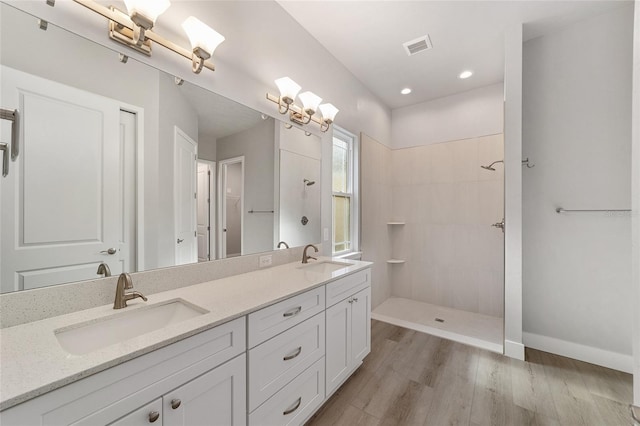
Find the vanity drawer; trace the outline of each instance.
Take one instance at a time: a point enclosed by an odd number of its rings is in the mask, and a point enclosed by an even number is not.
[[[332,282],[326,285],[326,306],[329,307],[339,302],[370,285],[370,269],[366,269]]]
[[[249,425],[280,426],[300,425],[323,403],[325,390],[324,377],[324,356],[311,366],[261,406],[249,415]]]
[[[325,290],[323,286],[317,288],[291,298],[285,300],[248,315],[248,346],[251,348],[319,313],[325,309]]]
[[[253,411],[277,391],[325,354],[325,312],[321,313],[297,325],[291,329],[265,342],[249,351],[249,411]]]

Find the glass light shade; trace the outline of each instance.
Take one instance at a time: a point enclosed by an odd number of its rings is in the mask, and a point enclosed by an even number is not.
[[[333,122],[335,118],[335,117],[339,111],[336,107],[329,103],[325,103],[327,104],[323,104],[319,105],[319,109],[322,114],[323,120],[327,120],[331,122]]]
[[[288,77],[281,77],[283,78],[276,79],[275,82],[280,92],[280,98],[288,98],[293,101],[296,97],[301,88],[298,84]]]
[[[317,111],[319,105],[322,100],[323,99],[309,91],[300,93],[299,98],[303,105],[303,109],[306,111],[313,111],[313,112]]]
[[[190,17],[185,20],[182,25],[191,43],[192,49],[200,48],[212,56],[217,46],[225,40],[225,37],[220,34],[204,23],[191,15]]]
[[[169,0],[124,0],[125,5],[127,8],[129,16],[132,16],[137,13],[152,21],[154,25],[158,17],[168,9],[171,4]]]

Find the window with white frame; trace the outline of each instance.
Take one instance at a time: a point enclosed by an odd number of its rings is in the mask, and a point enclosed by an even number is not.
[[[339,128],[334,126],[333,139],[332,177],[333,231],[333,254],[340,254],[357,251],[358,247],[357,229],[358,225],[357,170],[358,141],[356,136]]]

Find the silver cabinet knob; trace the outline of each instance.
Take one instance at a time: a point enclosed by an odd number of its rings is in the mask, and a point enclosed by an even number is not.
[[[157,411],[153,411],[149,413],[148,418],[149,422],[152,423],[156,422],[159,418],[160,417],[160,413]]]
[[[355,302],[358,302],[358,298],[353,298],[354,303]]]
[[[181,400],[179,399],[172,399],[171,401],[171,405],[172,409],[176,409],[180,407],[181,403]]]
[[[118,251],[114,248],[109,248],[108,250],[104,250],[99,253],[105,253],[111,255],[113,255]]]

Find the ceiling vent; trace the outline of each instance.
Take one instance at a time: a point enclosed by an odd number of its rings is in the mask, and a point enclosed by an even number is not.
[[[430,49],[433,47],[430,39],[428,34],[419,38],[403,43],[403,46],[408,56],[411,56],[416,54]]]

